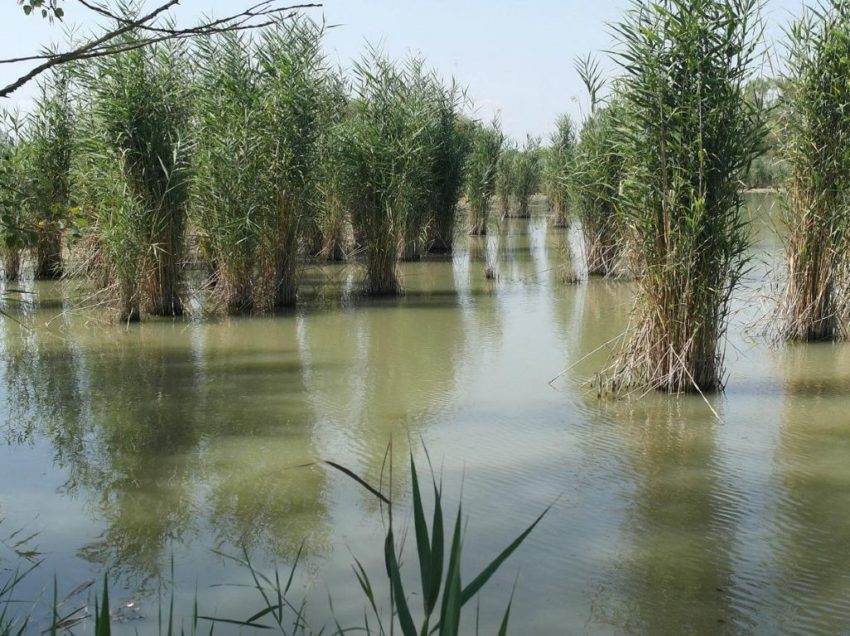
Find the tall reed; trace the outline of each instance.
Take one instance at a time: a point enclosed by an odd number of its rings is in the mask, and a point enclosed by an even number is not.
[[[341,176],[342,172],[337,164],[337,149],[338,137],[335,132],[348,115],[350,107],[347,82],[339,73],[333,73],[328,76],[326,85],[327,95],[327,107],[324,111],[324,120],[321,126],[318,167],[321,175],[318,179],[319,197],[319,206],[317,214],[313,217],[311,227],[307,229],[309,251],[331,261],[341,261],[345,259],[350,249],[350,232],[351,220],[349,212],[345,205]]]
[[[570,191],[569,185],[575,159],[575,128],[571,118],[565,114],[559,116],[556,121],[556,129],[551,138],[551,144],[546,150],[542,160],[541,176],[543,189],[549,201],[552,211],[552,226],[559,228],[569,227]]]
[[[35,277],[42,279],[56,279],[63,273],[63,258],[62,251],[63,229],[70,217],[71,195],[70,173],[74,139],[74,109],[71,99],[70,87],[71,75],[66,71],[59,71],[47,76],[40,86],[40,94],[31,117],[27,133],[34,191],[29,207],[33,216],[32,220],[36,237],[35,256]]]
[[[295,305],[299,280],[299,246],[303,229],[319,210],[318,170],[320,133],[324,110],[327,106],[326,80],[328,73],[321,45],[324,27],[308,19],[299,17],[280,21],[262,32],[256,52],[261,76],[261,103],[255,124],[262,133],[261,155],[267,165],[264,177],[267,181],[269,198],[259,219],[260,225],[259,261],[261,272],[257,292],[260,307],[269,311]]]
[[[443,254],[452,252],[455,229],[455,221],[458,202],[464,187],[464,164],[471,148],[471,123],[460,115],[460,107],[464,99],[464,95],[454,80],[446,86],[433,74],[430,83],[431,97],[434,101],[431,170],[431,184],[429,198],[430,215],[428,232],[429,252]]]
[[[351,116],[338,126],[337,158],[345,204],[351,212],[355,230],[364,242],[366,251],[366,292],[373,295],[393,295],[401,293],[402,287],[397,270],[397,264],[408,230],[409,220],[426,200],[423,188],[430,176],[431,159],[427,144],[426,134],[431,115],[431,104],[423,100],[406,69],[398,67],[373,49],[365,59],[354,65],[354,96]]]
[[[80,164],[94,171],[91,175],[83,173],[79,182],[95,217],[94,228],[104,234],[101,266],[119,277],[118,284],[122,291],[121,316],[122,320],[138,320],[140,308],[156,316],[177,316],[183,313],[182,289],[187,209],[189,200],[191,142],[188,136],[191,111],[190,84],[187,71],[187,50],[184,42],[172,41],[133,49],[119,54],[97,58],[82,69],[82,79],[91,96],[91,115],[83,146],[91,156]],[[128,34],[125,43],[131,47],[141,35]],[[109,182],[118,177],[119,183]]]
[[[513,192],[517,203],[517,216],[521,218],[527,218],[531,215],[529,207],[531,196],[538,191],[540,184],[541,171],[540,164],[540,139],[529,136],[521,152],[516,156],[513,169],[514,175],[514,188]]]
[[[2,256],[3,276],[8,280],[17,280],[21,274],[21,253],[31,242],[31,237],[27,229],[25,210],[32,193],[32,175],[29,164],[28,149],[25,142],[22,119],[15,113],[1,111],[0,116],[0,182],[0,256]]]
[[[486,235],[491,200],[495,192],[497,172],[504,143],[504,136],[497,120],[488,126],[477,125],[472,136],[471,150],[465,164],[466,178],[466,194],[469,212],[470,235]]]
[[[248,312],[254,308],[257,251],[260,240],[260,223],[267,205],[266,184],[263,175],[266,166],[262,135],[257,119],[261,97],[259,70],[249,39],[241,33],[230,32],[198,40],[195,52],[197,63],[196,96],[196,134],[197,144],[193,184],[193,215],[203,256],[214,266],[214,296],[230,314]]]
[[[850,113],[847,109],[850,101],[850,3],[845,0],[829,0],[810,10],[791,27],[784,118],[785,155],[790,165],[785,245],[788,268],[785,289],[780,305],[782,334],[788,340],[811,341],[828,341],[846,337],[850,283],[850,153]]]
[[[623,155],[617,135],[617,112],[618,104],[615,99],[608,105],[596,109],[583,125],[580,140],[577,146],[573,168],[569,178],[569,187],[581,224],[587,271],[589,275],[609,276],[616,271],[622,259],[626,239],[622,221],[618,212],[618,197],[623,174]]]
[[[499,216],[503,218],[511,215],[513,198],[516,190],[517,177],[516,168],[519,152],[512,140],[506,144],[498,159],[495,181],[495,192],[498,202],[498,208]]]
[[[723,355],[721,341],[726,331],[731,295],[745,270],[748,226],[743,215],[742,177],[753,158],[761,152],[764,130],[760,111],[744,100],[744,88],[756,60],[759,40],[758,0],[635,0],[622,23],[616,27],[622,73],[624,150],[627,172],[619,202],[635,243],[639,289],[630,338],[621,353],[613,383],[614,389],[636,385],[671,392],[715,391],[723,387]]]

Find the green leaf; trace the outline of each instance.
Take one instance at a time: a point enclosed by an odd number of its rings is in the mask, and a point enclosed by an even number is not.
[[[385,558],[388,572],[390,573],[392,592],[395,601],[398,618],[404,636],[417,636],[417,631],[415,628],[407,601],[405,597],[401,576],[400,568],[396,558],[393,532],[390,529],[385,541]]]
[[[464,605],[472,598],[476,595],[498,569],[524,541],[550,510],[552,506],[551,505],[546,508],[526,530],[521,534],[501,553],[463,590],[461,604]]]

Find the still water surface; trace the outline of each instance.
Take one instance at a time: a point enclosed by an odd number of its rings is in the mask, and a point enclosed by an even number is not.
[[[54,572],[65,591],[110,569],[115,600],[137,605],[119,632],[155,632],[159,581],[173,586],[178,605],[189,613],[197,591],[202,613],[246,619],[257,606],[251,590],[215,584],[248,582],[248,574],[216,553],[237,554],[243,544],[267,573],[276,562],[284,573],[304,544],[293,597],[307,599],[310,619],[317,626],[329,619],[328,595],[343,623],[360,619],[365,605],[350,565],[356,555],[377,580],[381,580],[381,513],[370,496],[333,469],[297,466],[323,459],[336,460],[377,483],[389,438],[396,450],[393,490],[407,505],[409,472],[402,459],[410,443],[423,466],[422,439],[444,481],[450,508],[462,496],[469,523],[465,540],[467,580],[551,502],[558,502],[528,541],[489,584],[481,604],[483,634],[493,633],[518,575],[512,620],[514,634],[731,633],[837,633],[850,631],[850,347],[841,344],[772,349],[760,334],[778,250],[772,199],[754,197],[754,267],[737,299],[728,348],[729,389],[723,397],[673,399],[652,395],[640,401],[600,401],[586,383],[609,359],[612,343],[626,326],[633,290],[629,283],[595,280],[585,285],[563,284],[565,234],[547,228],[541,207],[531,221],[508,221],[487,239],[461,237],[455,257],[403,265],[406,297],[373,302],[347,294],[359,275],[352,266],[326,266],[305,272],[304,302],[294,315],[265,319],[149,322],[127,328],[105,324],[94,311],[67,310],[61,286],[41,283],[22,305],[6,306],[19,320],[0,320],[0,535],[22,528],[46,560],[20,591],[20,597],[50,596]],[[485,281],[485,262],[497,262],[498,281]],[[8,547],[0,547],[0,568],[12,565]],[[407,589],[419,589],[413,569]]]

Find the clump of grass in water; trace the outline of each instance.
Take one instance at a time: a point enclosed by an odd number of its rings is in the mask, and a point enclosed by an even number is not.
[[[513,140],[506,145],[498,159],[496,171],[495,186],[495,195],[498,201],[498,209],[500,218],[504,218],[512,215],[512,205],[517,186],[517,172],[516,168],[519,155],[519,151],[516,147]]]
[[[71,192],[71,166],[75,129],[75,115],[71,97],[71,76],[67,70],[56,70],[40,83],[40,93],[30,118],[27,136],[33,194],[27,206],[35,234],[35,277],[39,279],[55,279],[61,277],[63,270],[63,256],[62,252],[63,230],[70,218]]]
[[[540,183],[540,139],[529,136],[522,150],[515,156],[513,168],[514,178],[514,189],[513,193],[517,203],[517,216],[521,218],[530,218],[530,212],[529,206],[531,196],[538,191]]]
[[[256,120],[260,95],[259,71],[248,38],[236,32],[228,32],[209,38],[201,38],[196,43],[195,54],[198,64],[196,91],[197,139],[193,185],[193,214],[203,257],[214,266],[214,297],[230,313],[249,313],[254,307],[255,268],[260,230],[259,218],[265,205],[262,173],[266,163],[260,152],[262,142]]]
[[[243,313],[255,310],[270,311],[295,304],[297,294],[299,240],[318,212],[319,135],[327,110],[333,105],[321,50],[322,28],[307,19],[291,19],[265,29],[257,42],[233,31],[200,41],[195,49],[200,68],[196,101],[198,146],[194,184],[195,216],[202,233],[202,249],[215,268],[215,294],[229,313]]]
[[[751,162],[762,150],[764,127],[759,109],[743,100],[744,85],[751,75],[759,41],[758,0],[635,0],[624,21],[616,29],[621,47],[619,57],[625,75],[621,78],[623,147],[627,175],[618,201],[633,239],[639,290],[629,338],[616,363],[608,385],[615,391],[635,385],[673,393],[720,390],[723,384],[723,358],[721,344],[727,325],[730,297],[746,267],[747,224],[743,214],[742,178]]]
[[[27,203],[31,190],[31,175],[23,129],[23,122],[17,115],[3,110],[0,114],[1,127],[0,134],[0,255],[2,255],[4,279],[13,281],[20,277],[22,252],[31,242],[31,238],[25,227],[25,214]]]
[[[267,164],[268,202],[260,216],[260,279],[257,290],[260,295],[260,308],[274,310],[295,305],[299,280],[299,248],[301,236],[309,218],[316,216],[319,205],[318,172],[320,128],[324,121],[323,114],[328,106],[327,69],[321,46],[323,27],[308,19],[300,18],[277,22],[273,27],[263,31],[257,51],[262,80],[262,98],[258,124],[263,132],[261,154]]]
[[[491,200],[495,192],[498,169],[504,143],[504,136],[496,119],[488,126],[477,125],[472,134],[471,150],[465,164],[466,180],[465,186],[469,215],[470,235],[486,235]]]
[[[472,126],[468,121],[461,118],[460,107],[466,98],[455,81],[446,86],[432,75],[428,83],[435,106],[432,125],[433,130],[431,168],[431,184],[429,200],[430,216],[428,230],[428,249],[430,253],[443,254],[452,253],[457,207],[464,184],[464,164],[471,149]]]
[[[847,252],[850,247],[850,164],[847,149],[850,144],[850,115],[845,111],[850,98],[850,4],[843,0],[831,0],[816,9],[811,9],[791,27],[784,120],[785,154],[790,167],[785,245],[788,268],[784,293],[780,302],[781,335],[787,340],[810,341],[830,341],[845,337],[848,312],[847,300],[850,289],[850,259]]]
[[[337,158],[343,201],[351,213],[356,233],[366,246],[366,292],[372,295],[397,295],[403,290],[396,267],[410,227],[416,225],[416,218],[426,197],[431,158],[426,135],[432,112],[432,104],[423,98],[409,74],[410,68],[399,68],[373,49],[365,59],[354,66],[354,86],[353,113],[338,126]]]
[[[188,136],[191,107],[185,42],[169,41],[95,59],[81,67],[81,78],[92,99],[91,110],[84,119],[83,154],[78,167],[75,187],[88,214],[96,256],[90,269],[101,271],[99,278],[112,280],[119,293],[119,313],[122,321],[140,320],[142,309],[153,315],[174,316],[183,314],[182,281],[192,144]],[[131,46],[142,36],[131,32],[124,36],[126,45]]]
[[[559,116],[556,121],[556,129],[551,138],[551,146],[545,150],[542,163],[542,185],[552,210],[551,222],[553,227],[560,228],[569,227],[570,197],[569,185],[575,158],[575,128],[570,117],[564,114]]]
[[[591,97],[591,113],[583,125],[576,151],[573,169],[569,177],[569,187],[581,224],[587,273],[592,276],[608,276],[614,274],[621,265],[626,239],[622,221],[619,215],[617,202],[623,174],[623,158],[617,137],[617,124],[619,103],[616,99],[607,104],[601,104],[598,95],[603,86],[598,63],[589,56],[577,60],[577,70]]]

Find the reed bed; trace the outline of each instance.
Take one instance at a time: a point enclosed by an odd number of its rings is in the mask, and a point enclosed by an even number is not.
[[[510,217],[513,211],[514,196],[517,186],[517,173],[516,168],[519,155],[519,151],[514,142],[510,141],[506,143],[497,163],[495,186],[495,195],[498,201],[498,210],[500,218]]]
[[[431,103],[423,98],[410,73],[411,66],[399,67],[373,49],[366,58],[354,66],[354,97],[351,115],[338,126],[338,159],[344,204],[350,210],[355,230],[364,242],[366,253],[366,291],[371,295],[397,295],[403,291],[396,264],[407,242],[411,240],[411,227],[419,227],[422,207],[428,202],[425,186],[430,180],[431,157],[427,143],[428,125],[433,116]]]
[[[491,201],[496,191],[496,182],[504,144],[504,136],[497,120],[488,126],[477,126],[472,136],[472,148],[465,165],[466,175],[466,183],[465,187],[469,213],[469,235],[486,235]]]
[[[433,74],[429,77],[427,94],[434,103],[431,144],[431,185],[428,189],[430,217],[427,232],[428,252],[436,254],[447,254],[452,252],[455,233],[457,206],[464,187],[464,165],[471,148],[472,127],[470,121],[462,117],[460,109],[468,100],[455,81],[445,85]]]
[[[521,152],[516,155],[513,170],[514,175],[513,188],[513,194],[517,205],[516,216],[520,218],[530,218],[530,197],[539,190],[541,177],[540,154],[540,139],[529,136]]]
[[[720,391],[724,382],[722,341],[727,326],[731,296],[746,268],[747,222],[743,215],[743,177],[752,160],[761,153],[764,135],[762,113],[743,99],[743,92],[759,54],[760,28],[757,0],[636,0],[617,29],[620,48],[618,57],[623,73],[621,80],[623,148],[626,175],[617,201],[633,240],[639,289],[630,336],[614,367],[609,386],[616,391],[635,386],[648,387],[671,393]]]
[[[847,150],[850,145],[850,115],[847,111],[850,94],[850,3],[843,0],[830,0],[807,12],[790,30],[783,127],[785,156],[791,169],[787,183],[788,203],[785,216],[787,273],[784,292],[779,303],[781,337],[793,341],[830,341],[846,338],[850,284],[850,198],[850,161]]]
[[[256,261],[260,241],[261,219],[266,212],[266,184],[263,178],[266,162],[262,154],[262,134],[256,122],[261,96],[260,73],[249,39],[241,34],[231,32],[197,41],[195,57],[198,61],[196,82],[197,142],[193,175],[193,217],[203,258],[212,265],[213,273],[213,297],[229,314],[252,312],[255,303]]]
[[[556,121],[556,127],[542,160],[541,179],[543,190],[549,201],[551,208],[551,224],[557,228],[565,228],[569,226],[570,206],[570,181],[574,167],[576,146],[575,127],[571,118],[567,115],[560,115]]]
[[[618,206],[620,186],[623,179],[623,166],[624,160],[617,127],[617,102],[596,109],[583,125],[568,185],[581,225],[587,271],[590,276],[609,276],[621,269],[627,236]]]
[[[40,83],[40,95],[28,122],[26,140],[30,157],[29,166],[33,191],[27,206],[35,237],[35,277],[39,279],[57,279],[63,274],[63,231],[70,221],[71,193],[71,164],[74,145],[75,108],[72,102],[70,72],[63,70],[47,75],[45,80]]]
[[[183,273],[192,148],[190,136],[191,99],[186,42],[172,41],[129,50],[120,54],[98,58],[80,68],[80,79],[91,98],[91,110],[84,119],[86,126],[82,132],[80,160],[75,184],[91,227],[96,228],[90,271],[100,270],[99,280],[110,280],[119,292],[121,320],[138,321],[142,310],[154,316],[178,316],[183,314]],[[130,47],[138,36],[128,33],[126,44]]]
[[[6,280],[17,280],[21,274],[22,252],[29,243],[25,218],[25,210],[31,190],[31,183],[26,151],[22,137],[22,120],[14,113],[2,111],[2,129],[0,133],[0,257],[2,255],[3,275]]]

